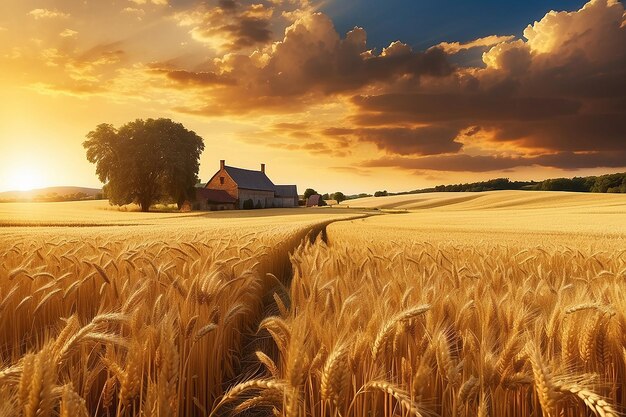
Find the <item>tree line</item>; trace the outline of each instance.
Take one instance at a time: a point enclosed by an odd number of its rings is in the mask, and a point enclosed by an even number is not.
[[[347,200],[364,197],[370,197],[370,194],[346,195],[342,191],[337,191],[333,193],[326,193],[322,194],[317,192],[314,188],[308,188],[304,191],[303,198],[305,202],[306,202],[310,196],[319,194],[321,195],[322,205],[325,205],[325,200],[333,200],[338,202],[336,203],[340,203]]]
[[[392,193],[385,191],[377,191],[374,196],[398,195],[423,193],[432,192],[477,192],[501,190],[524,190],[547,191],[564,191],[581,192],[604,193],[626,193],[626,173],[617,173],[597,176],[546,179],[542,181],[512,181],[507,178],[498,178],[479,182],[444,185],[440,185],[429,188],[418,189],[406,192]]]

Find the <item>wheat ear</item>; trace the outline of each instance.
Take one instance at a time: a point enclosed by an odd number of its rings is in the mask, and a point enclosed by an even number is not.
[[[595,393],[577,384],[567,384],[557,387],[560,392],[572,394],[583,401],[593,413],[602,417],[618,417],[619,415],[617,411],[606,401],[602,397]]]
[[[402,407],[404,409],[409,413],[417,417],[422,417],[422,413],[420,411],[418,406],[411,399],[408,393],[395,385],[386,381],[369,381],[364,387],[364,391],[373,390],[377,390],[382,392],[395,398]]]
[[[66,384],[63,388],[60,407],[60,417],[88,417],[89,415],[86,407],[86,403],[84,399],[79,395],[75,392],[71,384]]]
[[[337,404],[345,392],[349,385],[351,376],[349,366],[348,357],[349,351],[347,345],[342,345],[335,348],[330,354],[322,370],[321,383],[321,395],[323,400],[331,400]]]
[[[529,347],[528,352],[529,358],[533,371],[536,392],[543,411],[549,416],[555,415],[554,414],[557,397],[556,385],[553,382],[551,373],[548,367],[544,363],[538,348],[534,347]]]
[[[386,343],[388,339],[398,324],[415,318],[423,314],[432,307],[428,304],[424,304],[404,310],[391,318],[381,327],[374,341],[372,348],[372,356],[375,360],[380,353],[382,348]]]
[[[225,394],[217,405],[213,409],[209,415],[211,417],[224,405],[234,400],[246,391],[255,390],[259,390],[264,391],[269,390],[278,392],[283,396],[285,392],[285,383],[281,381],[264,379],[255,379],[257,380],[252,380],[241,383],[233,387]]]

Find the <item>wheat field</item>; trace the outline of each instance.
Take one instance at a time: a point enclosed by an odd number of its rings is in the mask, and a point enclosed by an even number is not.
[[[313,417],[410,416],[618,416],[624,411],[626,393],[626,199],[583,194],[488,192],[465,200],[451,200],[466,195],[420,196],[423,206],[398,207],[398,197],[376,198],[380,208],[394,208],[394,212],[332,208],[220,213],[140,213],[109,210],[99,202],[66,203],[56,206],[0,206],[0,369],[0,416],[309,416]]]

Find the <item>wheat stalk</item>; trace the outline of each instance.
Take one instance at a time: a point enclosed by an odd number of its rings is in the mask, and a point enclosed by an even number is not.
[[[372,356],[375,360],[381,352],[382,347],[395,329],[397,324],[400,323],[411,320],[423,314],[431,308],[427,303],[404,310],[385,322],[378,332],[372,346]]]

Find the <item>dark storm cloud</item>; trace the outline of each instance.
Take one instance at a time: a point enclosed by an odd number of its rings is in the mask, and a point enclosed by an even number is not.
[[[626,150],[626,112],[616,112],[615,113],[583,114],[556,119],[525,123],[512,123],[499,125],[494,138],[498,141],[515,141],[525,147],[530,148],[572,151],[607,151],[611,150],[620,151]]]
[[[237,7],[237,5],[235,1],[231,0],[219,0],[218,3],[218,4],[221,9],[228,10],[235,10]]]
[[[626,166],[626,151],[618,152],[604,152],[580,153],[564,152],[527,157],[494,156],[490,155],[474,155],[460,154],[427,156],[416,158],[392,157],[385,157],[364,162],[362,166],[373,168],[378,167],[392,167],[410,170],[424,170],[466,172],[478,172],[501,171],[513,168],[529,166],[539,166],[557,168],[567,170],[573,170],[598,167],[617,168]]]
[[[283,10],[277,4],[267,1],[260,1],[256,2],[246,1],[237,2],[229,0],[220,0],[216,2],[210,1],[198,3],[195,7],[178,11],[175,16],[181,26],[189,27],[193,38],[199,41],[207,43],[216,49],[234,51],[266,44],[272,40],[272,25],[276,13],[280,14]]]
[[[579,102],[563,98],[539,97],[516,97],[482,93],[430,94],[415,93],[411,94],[388,94],[373,96],[355,96],[352,101],[364,112],[374,112],[384,115],[391,115],[393,122],[403,121],[417,123],[451,121],[468,121],[472,122],[513,120],[526,121],[555,118],[559,116],[575,114],[581,106]],[[362,118],[367,118],[368,114],[362,114]]]
[[[227,76],[220,75],[213,72],[196,72],[180,70],[155,69],[150,72],[157,74],[164,74],[169,79],[179,84],[193,86],[191,87],[199,86],[203,86],[207,87],[219,85],[233,85],[236,81],[236,80]]]
[[[243,17],[234,25],[228,25],[224,26],[224,29],[229,31],[235,36],[234,49],[239,49],[260,44],[266,43],[271,40],[272,31],[269,28],[269,20],[260,18],[248,17]]]
[[[345,136],[352,137],[361,142],[370,143],[375,145],[380,149],[391,153],[403,155],[428,155],[457,152],[462,148],[462,144],[455,140],[459,134],[459,129],[453,126],[426,126],[415,128],[369,128],[347,129],[333,128],[324,130],[323,133],[328,136]]]

